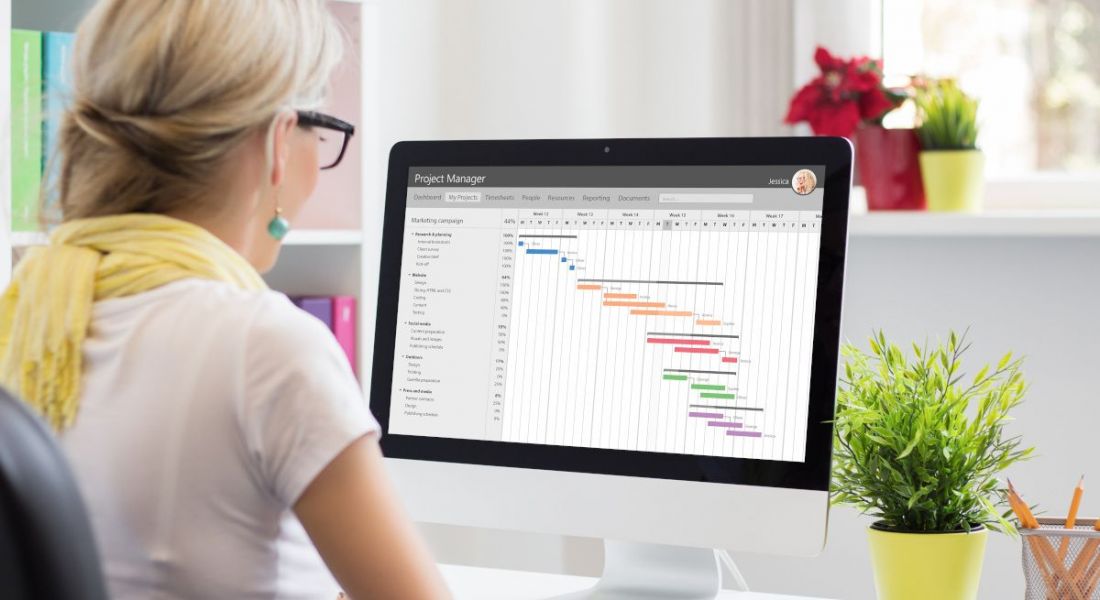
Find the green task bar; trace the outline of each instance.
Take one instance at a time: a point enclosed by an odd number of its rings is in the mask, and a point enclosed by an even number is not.
[[[703,398],[718,399],[728,399],[730,400],[735,399],[735,394],[727,393],[702,393],[699,395]]]
[[[685,375],[665,374],[663,377],[664,380],[677,381],[686,381],[689,377]]]
[[[690,389],[699,390],[725,391],[725,385],[709,384],[692,384]]]

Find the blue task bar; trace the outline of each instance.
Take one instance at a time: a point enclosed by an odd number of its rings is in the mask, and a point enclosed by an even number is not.
[[[559,249],[545,249],[529,248],[526,250],[526,254],[533,255],[556,255],[559,253]]]
[[[522,240],[518,242],[518,246],[522,247],[523,245],[524,247],[524,243]]]
[[[569,269],[571,271],[575,270],[575,266],[570,264]]]
[[[565,257],[561,257],[561,261],[562,263],[566,263],[567,262],[567,258]]]

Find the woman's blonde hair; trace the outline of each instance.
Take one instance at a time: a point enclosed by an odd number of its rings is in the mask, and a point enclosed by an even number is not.
[[[322,101],[327,81],[342,52],[341,32],[321,0],[99,0],[78,28],[73,58],[74,78],[70,107],[61,120],[57,158],[60,162],[57,191],[64,220],[134,212],[167,213],[183,209],[193,210],[197,199],[207,196],[220,175],[225,158],[249,136],[268,127],[279,110],[315,108]]]

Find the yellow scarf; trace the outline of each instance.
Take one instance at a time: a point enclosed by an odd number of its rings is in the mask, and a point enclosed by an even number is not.
[[[59,431],[71,425],[77,413],[82,371],[82,345],[88,331],[93,302],[141,293],[188,277],[225,281],[247,290],[267,289],[263,280],[250,264],[232,248],[201,227],[161,215],[127,214],[70,221],[60,226],[51,234],[49,246],[32,248],[16,268],[11,284],[0,299],[0,383],[27,401]]]

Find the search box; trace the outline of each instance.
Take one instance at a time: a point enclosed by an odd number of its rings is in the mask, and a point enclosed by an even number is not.
[[[659,194],[659,203],[678,204],[745,204],[752,203],[753,199],[753,194],[745,193],[671,193],[667,194]]]

